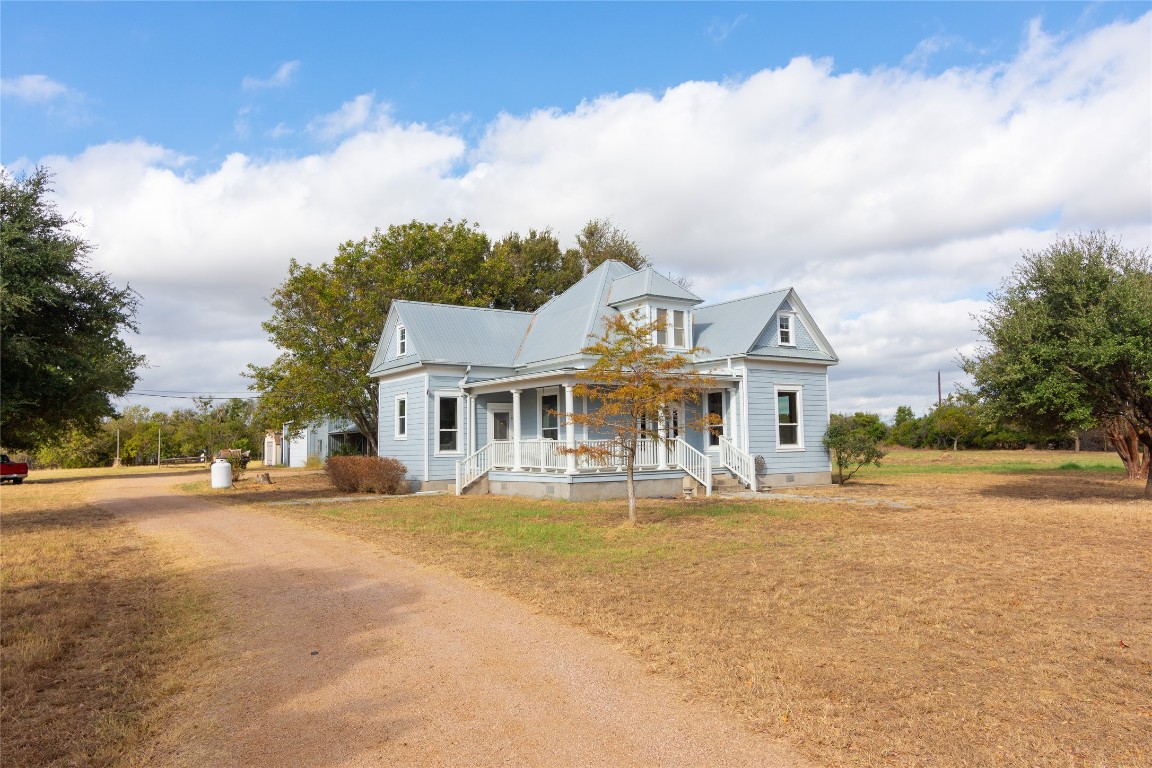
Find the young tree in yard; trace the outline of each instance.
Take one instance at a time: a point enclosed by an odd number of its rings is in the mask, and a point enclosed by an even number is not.
[[[0,247],[4,266],[0,275],[0,428],[4,447],[30,449],[75,432],[95,432],[102,418],[114,414],[111,398],[126,394],[137,380],[137,371],[145,359],[133,352],[120,336],[124,331],[136,331],[134,319],[139,297],[129,288],[114,287],[106,275],[91,270],[86,262],[92,246],[68,230],[75,220],[63,217],[49,199],[51,176],[40,167],[30,175],[14,178],[0,168]]]
[[[878,415],[858,412],[851,417],[844,414],[832,414],[822,442],[837,468],[839,484],[844,484],[863,467],[869,465],[879,466],[880,461],[886,454],[881,447],[884,431]],[[845,468],[850,469],[845,475]]]
[[[625,466],[629,522],[636,522],[636,503],[634,475],[637,452],[641,439],[671,440],[659,432],[660,416],[682,402],[697,402],[703,390],[716,386],[713,379],[695,370],[688,355],[704,350],[694,349],[684,353],[668,354],[662,345],[654,343],[656,331],[664,327],[664,321],[644,322],[637,310],[630,315],[612,315],[604,318],[604,332],[581,351],[597,359],[582,375],[582,381],[574,389],[574,395],[598,400],[598,406],[593,412],[564,414],[572,423],[616,435],[611,447],[581,446],[575,449],[575,453],[600,459],[620,458]],[[698,423],[681,425],[680,429],[701,428],[706,421],[702,419]]]
[[[1136,251],[1125,248],[1101,231],[1064,238],[1040,252],[1026,252],[1018,266],[991,297],[991,307],[978,321],[985,343],[972,357],[962,358],[963,369],[975,379],[978,394],[999,419],[1050,432],[1063,432],[1119,422],[1134,434],[1146,458],[1152,452],[1152,261],[1147,250]],[[1152,500],[1152,480],[1145,457],[1140,465],[1122,453],[1130,478],[1146,478],[1144,497]]]

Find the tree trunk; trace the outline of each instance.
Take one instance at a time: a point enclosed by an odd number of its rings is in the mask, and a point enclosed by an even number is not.
[[[958,437],[954,437],[956,438],[953,438],[953,449],[952,447],[953,452],[957,452],[958,448]]]
[[[1102,426],[1107,436],[1123,463],[1129,480],[1137,480],[1149,478],[1149,453],[1152,449],[1141,452],[1141,442],[1140,437],[1134,428],[1124,419],[1117,418],[1102,420]]]
[[[634,482],[634,472],[635,454],[633,452],[629,459],[626,470],[626,480],[628,503],[628,515],[630,523],[635,524],[636,520],[636,500]]]

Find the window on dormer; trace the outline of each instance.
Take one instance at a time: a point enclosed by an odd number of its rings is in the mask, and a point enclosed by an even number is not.
[[[402,324],[397,327],[397,356],[403,356],[407,354],[407,347],[406,328]]]
[[[668,311],[659,307],[656,311],[656,321],[659,324],[656,331],[656,344],[666,347],[668,339]]]
[[[794,345],[793,336],[792,319],[791,315],[781,314],[778,319],[779,335],[779,345]]]
[[[673,346],[677,348],[686,348],[686,312],[682,310],[674,310],[672,313],[673,318],[672,325]]]

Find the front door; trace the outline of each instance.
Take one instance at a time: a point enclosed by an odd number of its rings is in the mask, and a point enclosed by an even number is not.
[[[511,406],[507,404],[490,404],[489,409],[489,441],[504,441],[512,439],[512,429]]]

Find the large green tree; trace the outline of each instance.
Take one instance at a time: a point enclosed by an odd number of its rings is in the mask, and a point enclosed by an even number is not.
[[[282,353],[268,366],[248,366],[253,388],[261,393],[261,414],[268,424],[289,423],[300,427],[330,418],[350,420],[366,438],[374,454],[377,442],[378,390],[367,375],[385,318],[393,299],[415,299],[465,305],[487,305],[490,299],[482,267],[489,248],[488,238],[467,222],[448,221],[440,225],[415,222],[375,231],[370,237],[341,244],[332,262],[314,266],[290,260],[288,277],[269,298],[274,315],[262,326]]]
[[[964,370],[973,376],[978,393],[999,419],[1046,431],[1082,429],[1119,422],[1124,425],[1144,450],[1135,465],[1123,453],[1131,476],[1147,475],[1144,496],[1152,500],[1152,475],[1148,475],[1147,462],[1152,450],[1152,261],[1147,250],[1129,250],[1102,231],[1062,238],[1041,252],[1028,252],[991,298],[991,308],[979,318],[979,329],[986,342],[972,357],[961,359]]]
[[[137,380],[137,370],[145,361],[121,338],[124,332],[137,330],[134,319],[140,297],[128,287],[118,288],[103,274],[90,269],[88,257],[93,247],[71,231],[77,220],[64,217],[49,198],[51,174],[41,167],[31,174],[15,177],[0,169],[0,373],[0,439],[6,447],[28,449],[74,431],[92,432],[103,418],[115,413],[111,398],[126,394]]]

